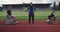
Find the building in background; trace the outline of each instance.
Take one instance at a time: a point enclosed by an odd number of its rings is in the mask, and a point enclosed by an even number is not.
[[[11,6],[13,10],[21,10],[22,11],[24,7],[28,8],[30,4],[29,3],[27,4],[3,4],[3,8],[5,9],[9,6]],[[33,5],[36,9],[37,10],[42,10],[49,9],[49,6],[53,3],[47,3],[43,4],[45,3],[41,4],[37,3],[39,4],[33,4]]]

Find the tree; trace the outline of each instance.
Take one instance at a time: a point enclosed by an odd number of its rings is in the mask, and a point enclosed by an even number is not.
[[[2,9],[2,5],[0,3],[0,12]]]
[[[53,9],[54,11],[56,8],[56,2],[54,2]]]
[[[59,3],[59,11],[60,9],[60,1]]]

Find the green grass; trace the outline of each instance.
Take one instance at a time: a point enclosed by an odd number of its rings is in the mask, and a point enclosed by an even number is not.
[[[35,11],[34,15],[35,13],[35,20],[46,20],[48,15],[51,15],[49,14],[53,11]],[[12,15],[15,15],[17,18],[17,20],[24,20],[28,19],[28,12],[18,11],[12,11]],[[6,14],[7,16],[6,11],[2,11],[4,12],[0,12],[0,20],[6,20]],[[57,19],[60,20],[60,11],[56,11]]]

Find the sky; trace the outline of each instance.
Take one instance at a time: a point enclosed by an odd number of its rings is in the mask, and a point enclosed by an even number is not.
[[[60,1],[60,0],[0,0],[0,5],[1,7],[2,5],[1,4],[23,4],[23,2],[26,3],[31,3],[29,2],[36,3],[54,3],[52,2],[56,1],[57,6],[58,4]]]
[[[38,3],[53,3],[54,1],[59,2],[60,0],[0,0],[0,4],[22,4],[23,2],[26,3],[31,3],[29,2]]]

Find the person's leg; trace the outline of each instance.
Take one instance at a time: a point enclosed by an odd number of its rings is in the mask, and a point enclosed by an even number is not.
[[[32,24],[34,24],[34,16],[32,16]]]
[[[31,22],[31,16],[29,14],[29,25]]]
[[[51,22],[51,18],[52,17],[48,16],[48,20],[47,21],[49,25]]]
[[[54,24],[56,20],[56,17],[54,17],[53,21],[54,19]]]
[[[52,24],[53,19],[51,18],[53,17],[50,17],[48,23],[51,24]]]
[[[13,19],[14,20],[14,24],[18,24],[18,22],[15,16]]]
[[[6,25],[9,25],[10,24],[10,20],[7,18],[6,22],[5,20]]]

